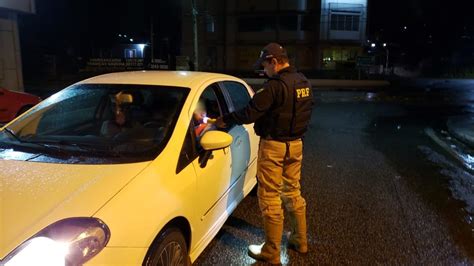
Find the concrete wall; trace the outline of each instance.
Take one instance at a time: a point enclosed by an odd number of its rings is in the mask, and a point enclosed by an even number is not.
[[[22,91],[23,89],[23,82],[21,58],[18,27],[17,20],[17,13],[0,9],[0,86],[4,87],[8,89]]]
[[[3,9],[8,9],[12,11],[16,11],[30,13],[34,13],[35,11],[35,1],[33,0],[0,0],[0,9],[5,8]]]
[[[21,59],[20,42],[18,27],[18,12],[25,13],[35,13],[35,0],[0,0],[0,86],[12,90],[23,91],[23,80]]]

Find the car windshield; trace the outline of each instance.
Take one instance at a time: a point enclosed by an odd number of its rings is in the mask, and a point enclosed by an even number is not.
[[[140,85],[106,84],[82,84],[67,88],[53,95],[38,105],[24,116],[10,124],[0,132],[0,158],[7,159],[16,159],[10,154],[24,153],[31,154],[38,161],[49,161],[53,158],[67,158],[63,161],[71,161],[93,163],[95,157],[97,163],[110,162],[134,162],[152,160],[158,155],[166,144],[173,130],[189,89],[180,87]],[[19,157],[24,160],[25,156]]]

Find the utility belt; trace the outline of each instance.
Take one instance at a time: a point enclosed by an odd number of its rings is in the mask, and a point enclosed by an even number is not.
[[[261,136],[261,139],[274,141],[283,142],[288,142],[297,141],[303,139],[300,137],[281,137],[275,138],[269,135],[268,135],[264,137]]]

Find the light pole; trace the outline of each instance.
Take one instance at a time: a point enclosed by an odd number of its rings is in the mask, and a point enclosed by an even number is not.
[[[387,43],[384,43],[383,46],[385,48],[386,54],[385,70],[385,74],[387,75],[388,74],[389,58],[389,51]]]
[[[154,38],[154,20],[152,15],[150,18],[150,34],[151,50],[151,61],[152,63],[155,58],[154,55],[154,49],[155,45]]]
[[[196,6],[196,0],[192,0],[191,2],[192,6],[192,13],[194,40],[194,70],[197,71],[198,69],[199,64],[198,63],[198,31],[197,18],[198,12]]]

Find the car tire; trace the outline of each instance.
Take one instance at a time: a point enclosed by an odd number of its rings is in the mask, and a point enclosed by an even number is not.
[[[157,266],[180,265],[187,266],[191,265],[191,264],[188,252],[188,248],[184,237],[180,229],[173,227],[164,229],[159,236],[153,243],[148,252],[147,256],[145,260],[144,265],[149,266]]]

